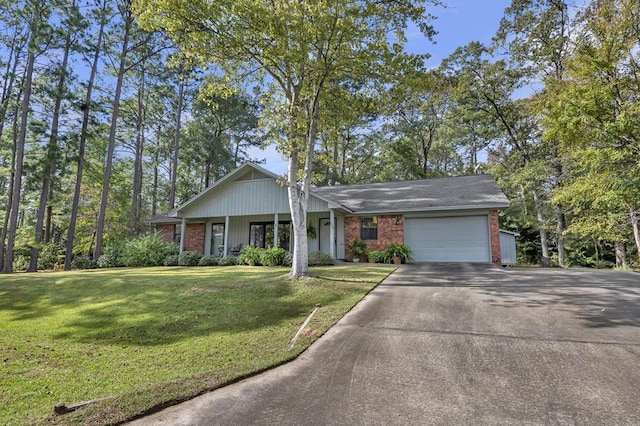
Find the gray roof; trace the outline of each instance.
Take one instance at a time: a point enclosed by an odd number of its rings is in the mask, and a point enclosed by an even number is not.
[[[418,180],[354,185],[332,186],[313,188],[312,193],[333,201],[347,208],[355,213],[371,213],[477,209],[496,208],[505,208],[509,206],[509,201],[491,175],[483,174],[481,175],[437,178]]]

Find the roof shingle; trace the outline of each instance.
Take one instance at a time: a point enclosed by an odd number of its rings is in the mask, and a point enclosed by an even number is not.
[[[352,185],[332,186],[313,188],[312,193],[333,201],[342,205],[355,213],[427,211],[484,208],[505,208],[509,206],[508,200],[491,175],[479,175],[437,178],[407,181]]]

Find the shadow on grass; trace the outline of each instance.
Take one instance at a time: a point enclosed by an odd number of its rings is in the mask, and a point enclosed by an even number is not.
[[[31,321],[36,327],[50,325],[51,337],[82,343],[134,346],[162,345],[217,332],[238,333],[297,322],[306,316],[317,303],[325,306],[345,297],[345,292],[361,292],[361,289],[345,286],[338,291],[318,288],[317,281],[311,280],[305,292],[299,292],[297,286],[306,286],[305,281],[297,282],[287,278],[285,269],[247,268],[232,268],[213,270],[207,268],[165,269],[158,270],[113,270],[109,273],[46,274],[18,277],[10,282],[0,282],[0,313],[8,312],[12,321]]]

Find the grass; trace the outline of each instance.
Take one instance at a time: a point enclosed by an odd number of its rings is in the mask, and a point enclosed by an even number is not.
[[[311,268],[312,280],[290,280],[284,268],[221,267],[120,269],[8,275],[0,278],[0,425],[39,424],[114,424],[191,397],[291,359],[307,348],[389,273],[393,267],[349,266]],[[72,403],[110,396],[116,396],[70,414],[52,415],[53,405],[59,402]],[[322,306],[292,350],[286,350],[298,328],[316,304]]]

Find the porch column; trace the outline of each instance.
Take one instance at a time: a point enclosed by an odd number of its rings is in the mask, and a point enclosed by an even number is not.
[[[274,215],[274,236],[273,247],[276,248],[278,247],[279,238],[278,233],[279,216],[277,212]]]
[[[225,216],[224,238],[224,244],[223,257],[227,256],[228,254],[228,246],[229,228],[229,224],[230,220],[229,216]]]
[[[183,253],[184,249],[185,242],[186,228],[186,218],[182,217],[181,228],[180,247],[180,253]]]
[[[335,259],[336,257],[335,249],[336,247],[335,243],[336,239],[335,234],[335,217],[334,210],[330,208],[330,238],[329,236],[330,242],[329,241],[330,247],[330,256]]]

